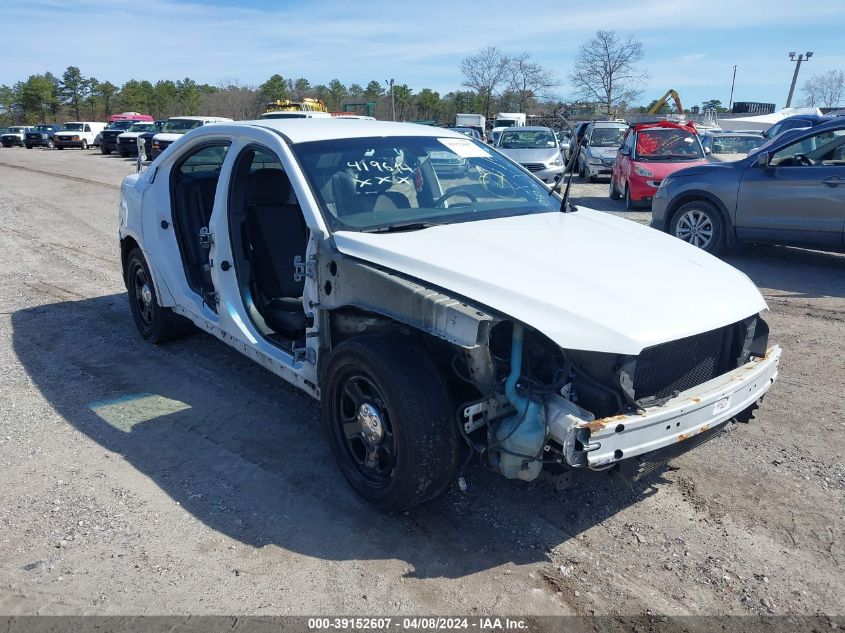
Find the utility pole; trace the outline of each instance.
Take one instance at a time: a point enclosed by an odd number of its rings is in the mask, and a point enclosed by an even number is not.
[[[798,54],[797,59],[796,58],[796,52],[790,52],[789,57],[791,61],[797,62],[796,65],[792,81],[785,107],[790,108],[800,68],[803,61],[808,60],[813,56],[813,52],[808,51],[804,54]]]
[[[394,88],[394,79],[390,78],[389,80],[384,80],[389,87],[390,96],[391,102],[391,110],[392,120],[394,121],[396,120],[395,111]]]
[[[732,109],[732,103],[734,91],[736,74],[737,69],[737,65],[733,65],[733,74],[732,83],[729,102],[728,110],[731,111]]]

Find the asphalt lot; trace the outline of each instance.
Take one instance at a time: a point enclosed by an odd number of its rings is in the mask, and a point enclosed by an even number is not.
[[[845,404],[845,256],[783,247],[746,247],[728,252],[726,259],[753,278],[769,301],[770,340],[784,347],[780,377],[752,423],[733,427],[629,488],[607,475],[579,473],[573,487],[559,493],[546,484],[510,482],[473,465],[467,473],[468,491],[451,487],[442,498],[398,517],[375,514],[355,498],[336,469],[318,427],[316,403],[222,344],[202,333],[158,348],[141,342],[131,321],[119,269],[116,214],[120,177],[135,170],[133,161],[82,150],[51,151],[2,148],[0,152],[0,514],[0,613],[47,614],[421,614],[843,614],[845,590]],[[627,213],[607,196],[607,183],[585,184],[575,177],[574,202],[647,222],[648,212]],[[147,393],[145,409],[108,412],[102,402]]]

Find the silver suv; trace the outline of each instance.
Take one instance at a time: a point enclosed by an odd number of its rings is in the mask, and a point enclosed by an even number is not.
[[[617,151],[621,144],[628,125],[620,121],[598,121],[592,123],[586,128],[578,161],[579,174],[592,182],[596,181],[600,176],[610,176],[615,159]]]

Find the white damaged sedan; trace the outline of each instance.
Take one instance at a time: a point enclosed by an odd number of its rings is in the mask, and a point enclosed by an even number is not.
[[[132,316],[143,338],[157,344],[176,337],[193,323],[321,401],[326,433],[341,472],[359,495],[381,510],[404,510],[436,495],[456,477],[461,461],[474,452],[504,477],[532,480],[544,472],[566,473],[570,469],[602,470],[680,443],[735,418],[746,418],[776,378],[780,349],[769,345],[763,298],[747,277],[709,254],[653,229],[584,208],[561,212],[561,200],[526,170],[485,145],[448,130],[408,124],[330,119],[289,119],[206,125],[181,137],[144,172],[127,177],[121,188],[120,231],[122,262]]]

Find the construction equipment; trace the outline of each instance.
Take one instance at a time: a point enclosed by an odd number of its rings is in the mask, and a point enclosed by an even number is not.
[[[300,101],[284,100],[278,100],[266,104],[265,108],[265,112],[297,112],[301,111],[312,112],[328,112],[327,108],[323,102],[319,100],[310,98],[304,98]]]
[[[670,96],[674,101],[677,114],[683,114],[684,110],[678,93],[673,89],[669,89],[652,107],[647,114],[652,115],[657,113],[663,105],[665,105]]]

